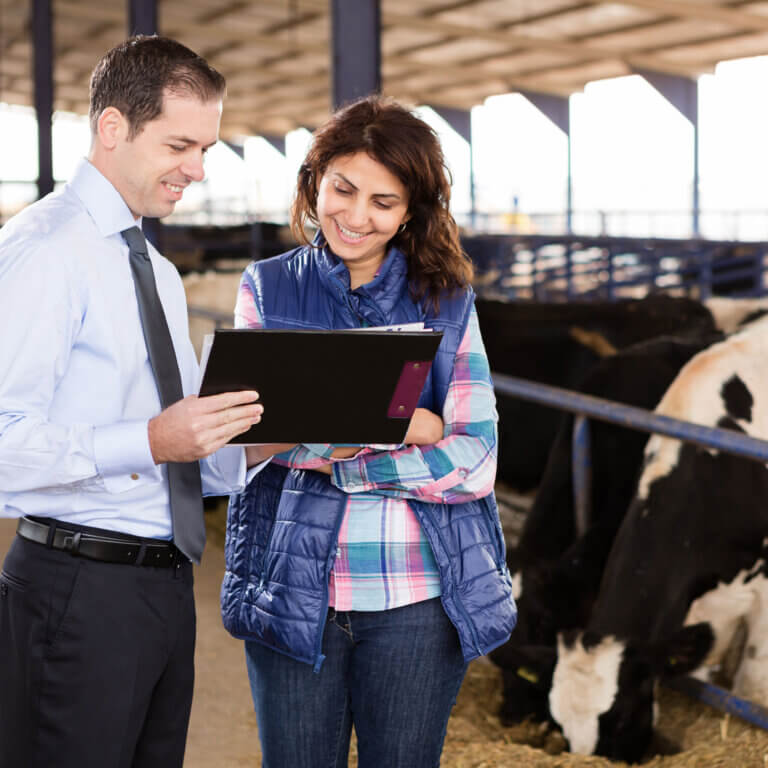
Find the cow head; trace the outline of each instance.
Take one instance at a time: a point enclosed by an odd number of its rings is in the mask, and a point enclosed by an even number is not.
[[[557,661],[553,672],[549,703],[552,718],[562,729],[572,752],[598,755],[637,763],[652,743],[656,684],[662,678],[687,673],[700,665],[713,645],[713,634],[709,624],[704,623],[682,628],[671,635],[666,642],[651,644],[620,640],[612,636],[602,636],[588,632],[558,636]]]
[[[515,596],[518,612],[517,624],[509,641],[490,653],[491,660],[503,670],[504,691],[500,717],[507,726],[529,717],[541,721],[549,719],[548,696],[556,655],[555,647],[558,632],[586,625],[595,595],[598,578],[589,570],[592,564],[588,556],[578,561],[572,546],[559,561],[544,561],[515,572]]]
[[[548,697],[551,685],[552,675],[556,660],[556,652],[554,646],[519,646],[509,642],[492,653],[493,661],[502,668],[503,688],[503,699],[499,714],[502,723],[509,726],[518,723],[528,717],[541,721],[549,720]]]

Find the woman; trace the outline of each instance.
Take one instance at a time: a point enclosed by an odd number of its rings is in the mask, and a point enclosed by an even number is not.
[[[496,463],[496,412],[490,375],[474,309],[470,265],[459,244],[457,228],[449,212],[450,187],[438,138],[428,125],[395,103],[374,96],[341,109],[317,133],[299,175],[291,226],[304,245],[279,257],[250,264],[243,277],[236,310],[237,327],[336,329],[420,322],[445,334],[403,446],[346,447],[316,445],[249,447],[249,465],[283,449],[230,504],[222,603],[225,626],[244,640],[265,768],[347,766],[351,726],[356,728],[360,768],[425,768],[438,765],[448,718],[469,661],[506,641],[517,616],[493,492]],[[311,244],[303,233],[307,220],[319,227]]]

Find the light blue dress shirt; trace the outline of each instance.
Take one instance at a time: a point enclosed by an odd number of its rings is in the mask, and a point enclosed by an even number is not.
[[[120,231],[138,224],[116,189],[93,165],[83,159],[69,185],[23,210],[0,230],[0,517],[36,515],[154,538],[172,536],[166,467],[154,465],[148,439],[148,421],[162,410],[142,333],[128,250]],[[183,284],[175,267],[150,246],[151,260],[177,358],[185,396],[197,391],[198,363],[190,340]],[[241,447],[227,446],[200,463],[204,494],[224,494],[241,490],[245,481],[245,456]]]

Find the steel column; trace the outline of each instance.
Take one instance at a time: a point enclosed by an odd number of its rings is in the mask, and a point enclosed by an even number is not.
[[[52,148],[53,93],[54,88],[53,73],[53,23],[51,5],[51,0],[33,0],[32,15],[32,32],[34,52],[34,101],[36,114],[38,137],[38,199],[53,191],[54,186]]]
[[[267,142],[282,155],[286,155],[286,142],[285,135],[282,136],[270,134],[260,134],[263,139]]]
[[[571,234],[573,230],[572,154],[571,149],[570,118],[569,98],[530,91],[518,91],[524,97],[566,134],[567,140],[567,171],[566,194],[566,233]]]
[[[634,72],[642,77],[655,89],[692,124],[694,131],[694,159],[692,199],[692,237],[696,238],[700,237],[699,143],[698,98],[698,81],[680,76],[657,72],[640,68],[633,68]]]
[[[243,161],[245,153],[243,144],[239,144],[225,140],[222,140],[222,143],[226,146],[232,151]]]
[[[140,34],[147,35],[156,35],[158,30],[157,0],[127,0],[128,24],[128,36]],[[147,239],[157,248],[162,250],[162,225],[159,219],[152,217],[144,217],[142,221],[142,229]]]
[[[132,36],[137,34],[152,35],[157,34],[158,28],[157,0],[128,0],[128,9],[129,25],[128,34]]]
[[[432,109],[444,119],[451,127],[455,131],[468,142],[470,153],[470,176],[469,180],[470,192],[470,221],[473,228],[475,223],[476,215],[476,202],[472,136],[471,115],[471,111],[447,107],[429,105]]]
[[[381,17],[379,0],[331,0],[332,58],[331,62],[332,82],[332,108],[336,109],[344,104],[381,91]]]

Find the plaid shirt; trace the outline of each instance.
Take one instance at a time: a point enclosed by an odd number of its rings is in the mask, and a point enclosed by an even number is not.
[[[484,497],[492,492],[496,471],[497,437],[495,401],[489,368],[474,308],[457,354],[443,410],[444,438],[430,446],[365,446],[352,458],[340,460],[330,458],[335,446],[328,444],[303,444],[272,459],[278,463],[300,469],[310,469],[333,463],[332,483],[349,495],[339,535],[337,554],[330,579],[330,604],[338,610],[385,610],[441,595],[439,573],[430,548],[407,499],[438,503],[458,503]],[[235,311],[235,328],[259,328],[263,324],[249,287],[242,282]]]

